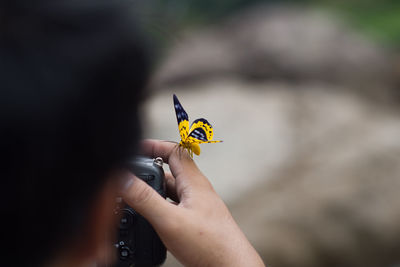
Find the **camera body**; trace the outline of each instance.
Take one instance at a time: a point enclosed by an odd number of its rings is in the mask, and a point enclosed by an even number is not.
[[[161,265],[166,259],[166,248],[149,222],[120,199],[118,197],[115,214],[120,218],[118,232],[116,247],[118,260],[115,267],[124,267],[157,266]],[[165,198],[166,194],[164,178],[164,172],[162,166],[163,163],[161,158],[154,159],[142,157],[137,157],[126,165],[136,176],[144,181]]]

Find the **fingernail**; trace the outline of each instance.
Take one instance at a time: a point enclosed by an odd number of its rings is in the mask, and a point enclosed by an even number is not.
[[[134,178],[132,177],[128,177],[130,178],[127,178],[122,188],[122,191],[125,192],[130,188],[134,181]]]

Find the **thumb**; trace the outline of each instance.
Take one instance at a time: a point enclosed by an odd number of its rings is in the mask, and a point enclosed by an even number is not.
[[[124,201],[136,211],[148,220],[152,225],[156,225],[161,223],[165,220],[166,216],[171,216],[173,209],[176,207],[167,201],[162,197],[151,187],[143,181],[135,176],[131,176],[127,181],[124,187],[122,194]]]

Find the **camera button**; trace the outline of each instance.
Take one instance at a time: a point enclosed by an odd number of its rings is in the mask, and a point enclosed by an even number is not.
[[[119,251],[119,255],[121,260],[127,260],[131,255],[131,251],[129,247],[125,246],[121,247],[120,247]]]
[[[128,257],[129,255],[129,251],[127,250],[121,250],[120,254],[121,254],[122,257]]]
[[[134,222],[134,218],[133,213],[131,210],[127,209],[123,209],[121,212],[122,217],[120,219],[119,224],[119,228],[122,229],[128,229]]]

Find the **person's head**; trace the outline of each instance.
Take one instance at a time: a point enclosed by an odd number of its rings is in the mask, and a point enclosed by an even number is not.
[[[94,208],[100,203],[111,173],[123,161],[134,156],[140,133],[138,107],[149,69],[147,49],[134,24],[133,15],[120,1],[81,0],[77,1],[62,0],[10,0],[0,2],[0,180],[3,230],[1,241],[9,249],[3,262],[12,262],[12,266],[31,266],[40,265],[58,255],[65,248],[75,247],[82,258],[89,257],[97,252],[96,242],[102,241],[101,233],[107,222],[100,221],[93,225],[93,220],[101,219],[106,211]]]

